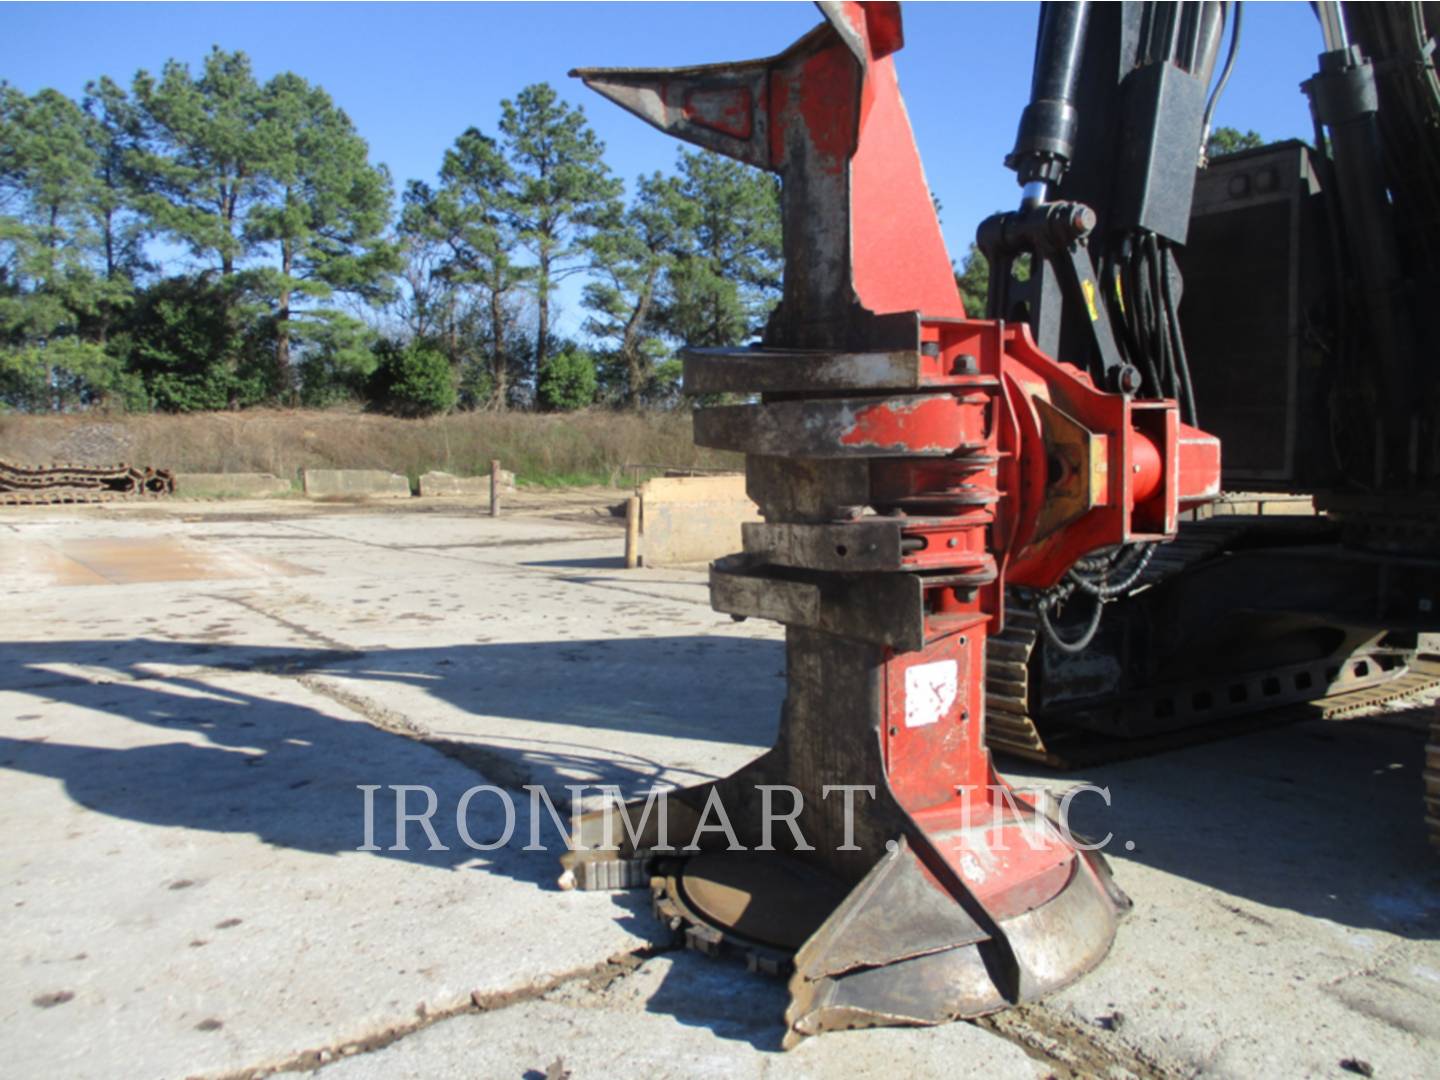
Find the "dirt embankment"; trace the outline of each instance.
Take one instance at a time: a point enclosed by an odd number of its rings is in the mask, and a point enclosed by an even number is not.
[[[301,468],[382,468],[415,476],[434,468],[462,475],[483,475],[496,457],[523,482],[547,484],[623,483],[631,479],[626,467],[693,468],[740,467],[740,457],[695,448],[688,412],[628,413],[594,410],[568,414],[466,413],[421,420],[409,420],[350,411],[248,410],[237,412],[172,415],[0,415],[0,459],[20,464],[126,462],[184,472],[267,472],[293,478]]]

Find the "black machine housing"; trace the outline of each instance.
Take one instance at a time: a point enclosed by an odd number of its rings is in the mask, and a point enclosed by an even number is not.
[[[1440,310],[1440,93],[1424,4],[1334,4],[1348,40],[1327,41],[1307,91],[1318,135],[1313,146],[1295,139],[1204,162],[1208,94],[1226,25],[1238,23],[1232,6],[1213,3],[1044,4],[1034,93],[1070,92],[1062,168],[1055,167],[1055,141],[1035,140],[1024,122],[1009,162],[1028,186],[1021,210],[987,220],[979,236],[992,268],[989,315],[1029,321],[1041,347],[1105,379],[1116,355],[1137,371],[1138,396],[1177,396],[1187,418],[1222,439],[1226,496],[1139,576],[1130,595],[1113,599],[1088,647],[1067,649],[1062,634],[1036,634],[1023,648],[1029,684],[1020,706],[996,691],[999,706],[1027,712],[1042,732],[1073,728],[1134,740],[1393,677],[1440,624],[1440,371],[1435,311]],[[1032,223],[1054,203],[1076,203],[1093,211],[1093,228],[1065,243],[1049,243]],[[1046,604],[1059,629],[1084,621],[1081,601],[1021,595],[1011,602],[1021,612]],[[1088,264],[1104,298],[1104,319],[1087,312],[1080,285]],[[1013,271],[1029,255],[1028,281]]]

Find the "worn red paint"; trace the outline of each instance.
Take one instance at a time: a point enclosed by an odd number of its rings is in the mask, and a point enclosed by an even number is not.
[[[822,171],[838,175],[846,169],[855,144],[859,86],[859,74],[855,57],[838,43],[815,54],[804,63],[800,77],[802,89],[798,102],[798,115]],[[792,117],[783,117],[784,122],[792,122]]]
[[[827,10],[837,25],[806,42],[818,47],[799,64],[777,63],[768,73],[769,167],[785,174],[787,196],[805,200],[809,240],[787,235],[786,259],[804,268],[818,236],[848,230],[849,292],[826,300],[844,308],[806,313],[843,325],[855,302],[871,314],[918,313],[920,341],[936,346],[919,362],[930,390],[897,400],[891,392],[855,406],[849,426],[834,436],[839,446],[868,455],[871,504],[878,510],[907,514],[903,538],[925,543],[905,556],[924,598],[922,647],[909,653],[886,652],[880,662],[879,730],[885,776],[855,779],[885,783],[917,828],[905,836],[932,871],[951,870],[996,918],[1018,914],[1048,901],[1084,870],[1073,848],[1059,841],[1033,849],[1017,836],[1006,840],[1013,854],[987,860],[965,825],[994,823],[1007,832],[1034,814],[1004,806],[1004,787],[984,747],[984,657],[988,635],[1001,627],[1005,585],[1050,586],[1080,558],[1104,546],[1173,536],[1179,510],[1218,487],[1219,447],[1212,437],[1179,424],[1175,402],[1136,402],[1100,391],[1080,370],[1040,353],[1025,327],[965,318],[889,55],[904,41],[897,5],[847,3]],[[1091,472],[1098,489],[1093,506],[1037,540],[1039,518],[1052,491],[1038,400],[1045,400],[1092,434],[1104,468]],[[713,125],[730,105],[708,103],[690,118]],[[902,455],[938,452],[949,456],[915,463]],[[804,343],[778,340],[772,346],[795,348]]]
[[[896,451],[933,452],[936,448],[952,449],[974,440],[976,423],[966,424],[966,410],[976,413],[976,407],[963,405],[957,398],[947,395],[926,397],[898,404],[890,401],[856,410],[853,424],[839,439],[841,445],[849,447],[872,447],[877,450]]]
[[[690,121],[740,139],[749,139],[753,127],[754,105],[749,88],[719,90],[699,89],[686,91],[683,115]]]

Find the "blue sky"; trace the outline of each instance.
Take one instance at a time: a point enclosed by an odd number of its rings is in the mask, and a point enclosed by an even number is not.
[[[469,125],[494,132],[501,99],[534,82],[549,81],[585,110],[605,144],[611,167],[625,179],[672,165],[677,144],[565,77],[576,66],[660,66],[744,59],[778,52],[820,20],[810,3],[312,3],[0,4],[0,76],[29,94],[48,86],[78,97],[86,81],[107,73],[125,85],[139,68],[156,71],[172,56],[197,67],[212,44],[249,53],[261,80],[288,69],[326,88],[370,144],[373,160],[388,164],[399,188],[408,178],[432,179],[445,148]],[[980,219],[1016,200],[1014,176],[1002,164],[1028,93],[1038,3],[907,3],[906,45],[896,62],[930,185],[940,197],[950,254],[962,257]],[[1268,139],[1308,135],[1311,123],[1298,84],[1313,72],[1321,44],[1317,23],[1304,2],[1247,3],[1237,70],[1219,107],[1216,123],[1255,129]],[[571,294],[561,329],[574,329],[578,314]]]

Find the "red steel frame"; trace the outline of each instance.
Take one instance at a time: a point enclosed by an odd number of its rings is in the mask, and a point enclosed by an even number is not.
[[[898,3],[820,3],[829,22],[778,57],[747,63],[661,71],[580,71],[587,83],[671,134],[782,174],[786,251],[785,297],[765,340],[780,367],[802,354],[860,371],[881,352],[908,358],[904,386],[857,376],[852,387],[830,383],[772,393],[760,378],[761,403],[704,411],[697,417],[697,440],[772,457],[865,462],[869,505],[900,518],[903,555],[891,572],[922,575],[923,639],[918,648],[885,647],[879,654],[879,775],[850,778],[882,785],[910,823],[902,832],[927,881],[961,905],[979,902],[993,938],[1005,924],[1054,901],[1077,877],[1096,872],[1057,831],[1036,831],[1033,808],[1017,804],[992,767],[984,741],[986,640],[1001,624],[1006,586],[1050,587],[1097,548],[1173,538],[1181,510],[1219,494],[1219,443],[1180,421],[1174,401],[1141,401],[1099,390],[1081,369],[1040,353],[1025,326],[966,316],[898,88],[893,55],[904,43]],[[802,1034],[825,1027],[812,989],[796,988],[794,1030]],[[786,744],[791,757],[816,754],[793,783],[815,783],[824,755],[795,743],[814,736],[802,724]],[[911,319],[909,345],[875,345],[876,328]],[[1075,970],[1036,975],[1042,988],[1069,981],[1104,952],[1073,961]],[[803,976],[828,933],[828,923],[796,959]],[[844,517],[824,526],[775,513],[798,529],[845,528]],[[967,1006],[951,1004],[935,1013],[965,1014]],[[791,650],[817,647],[801,636]]]

